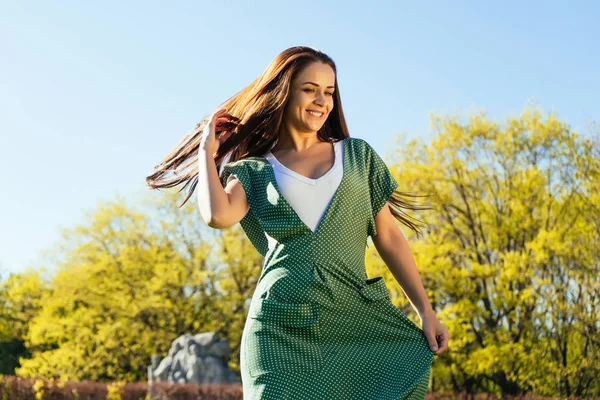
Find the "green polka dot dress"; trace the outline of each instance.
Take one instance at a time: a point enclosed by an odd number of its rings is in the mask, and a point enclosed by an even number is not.
[[[434,353],[429,347],[424,332],[390,301],[388,291],[381,276],[367,279],[364,262],[367,237],[376,234],[375,217],[398,186],[384,162],[366,141],[358,138],[345,138],[343,144],[343,177],[315,232],[302,221],[280,192],[272,167],[264,157],[256,156],[225,164],[221,180],[224,186],[230,175],[235,175],[244,187],[250,207],[249,211],[240,223],[249,239],[264,259],[261,273],[252,298],[241,341],[240,359],[244,399],[280,400],[285,399],[375,399],[380,400],[423,399],[427,390]]]

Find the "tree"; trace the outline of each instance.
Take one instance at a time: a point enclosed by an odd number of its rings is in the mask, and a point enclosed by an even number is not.
[[[172,341],[181,334],[215,330],[232,340],[234,347],[238,348],[239,333],[233,330],[236,324],[224,326],[223,321],[235,321],[245,311],[239,300],[252,286],[251,281],[240,281],[239,288],[229,282],[239,277],[235,265],[224,268],[220,253],[237,252],[240,248],[217,251],[220,240],[221,232],[206,228],[193,206],[180,209],[175,205],[177,199],[172,195],[146,213],[132,210],[121,201],[103,203],[87,222],[73,229],[65,229],[61,250],[64,260],[53,279],[50,290],[42,299],[42,308],[29,327],[26,343],[33,355],[31,359],[22,359],[17,374],[25,376],[102,380],[144,380],[151,355],[155,353],[166,355]],[[248,268],[252,263],[252,257],[245,259],[240,268]],[[232,366],[238,365],[234,358]]]
[[[263,258],[255,249],[237,224],[234,228],[225,230],[219,240],[219,257],[222,267],[218,272],[219,282],[219,287],[224,295],[221,301],[215,305],[214,310],[219,316],[216,330],[223,336],[229,338],[232,352],[232,361],[230,365],[234,370],[239,371],[239,362],[241,337],[246,318],[250,300],[255,290],[261,270]]]
[[[435,211],[416,215],[427,223],[425,239],[412,241],[411,245],[425,285],[436,311],[451,333],[450,350],[434,362],[434,378],[443,379],[442,385],[455,391],[494,391],[512,395],[533,391],[543,395],[582,396],[598,393],[598,382],[594,388],[593,377],[600,375],[600,344],[598,340],[600,284],[600,231],[598,227],[598,187],[600,146],[586,137],[581,137],[553,115],[529,108],[518,117],[509,118],[503,126],[489,120],[484,113],[473,115],[465,125],[456,117],[432,117],[436,135],[429,145],[413,140],[399,150],[400,161],[392,171],[404,190],[430,194],[428,201]],[[390,274],[386,274],[392,293],[400,293]],[[393,300],[407,309],[407,299],[398,298]],[[378,263],[370,261],[370,269],[382,268]]]
[[[19,367],[19,357],[28,356],[27,350],[24,344],[24,338],[28,331],[29,323],[37,314],[41,307],[40,301],[48,286],[41,276],[40,272],[29,268],[24,273],[12,273],[5,282],[0,283],[0,374],[14,374],[15,368]]]

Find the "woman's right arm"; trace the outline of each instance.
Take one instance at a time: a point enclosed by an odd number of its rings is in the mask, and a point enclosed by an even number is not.
[[[228,181],[227,185],[223,188],[213,156],[217,149],[221,140],[225,140],[232,132],[225,132],[221,138],[216,139],[216,125],[221,124],[234,117],[226,114],[224,109],[220,109],[211,115],[203,132],[203,136],[198,151],[198,203],[200,212],[203,219],[210,227],[221,229],[231,227],[240,221],[248,213],[249,206],[244,188],[239,180],[234,177]]]

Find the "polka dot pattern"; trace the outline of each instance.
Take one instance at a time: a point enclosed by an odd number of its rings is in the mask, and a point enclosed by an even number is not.
[[[304,224],[279,190],[272,167],[264,157],[256,156],[226,164],[223,168],[222,183],[226,184],[230,176],[235,176],[245,188],[250,209],[240,223],[249,239],[264,258],[262,269],[250,306],[242,337],[240,358],[244,399],[375,399],[380,400],[423,399],[428,388],[431,365],[434,355],[422,330],[391,302],[382,276],[367,278],[364,263],[367,237],[376,235],[375,217],[398,186],[384,162],[366,141],[358,138],[345,138],[343,145],[343,175],[339,186],[315,231]]]

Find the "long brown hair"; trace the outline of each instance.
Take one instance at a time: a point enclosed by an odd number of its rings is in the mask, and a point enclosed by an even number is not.
[[[234,133],[220,145],[214,158],[218,170],[228,154],[230,162],[253,156],[262,155],[268,151],[277,139],[283,120],[284,110],[288,100],[292,81],[301,70],[313,62],[320,62],[330,65],[335,74],[334,106],[323,126],[318,132],[318,140],[331,142],[350,137],[343,112],[337,78],[337,70],[334,61],[326,54],[316,49],[305,46],[296,46],[287,49],[277,55],[262,74],[246,87],[215,109],[225,108],[228,113],[240,119],[238,123],[231,122],[227,127]],[[169,188],[184,183],[180,192],[190,185],[189,193],[180,206],[184,205],[193,194],[198,180],[197,154],[203,130],[208,120],[208,115],[195,126],[155,168],[154,172],[145,178],[147,184],[151,189]],[[428,209],[410,202],[405,198],[418,196],[396,190],[389,201],[391,212],[397,220],[420,235],[420,230],[412,217],[404,212],[403,209],[417,210]],[[167,176],[169,172],[173,173],[172,177]],[[217,137],[222,133],[217,131]]]

